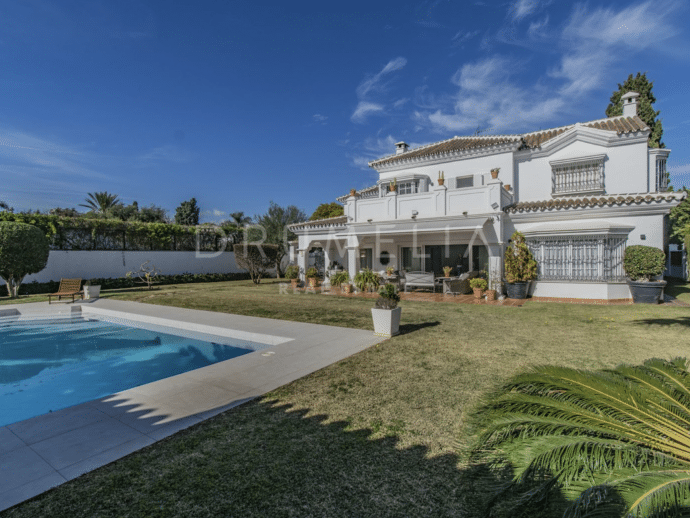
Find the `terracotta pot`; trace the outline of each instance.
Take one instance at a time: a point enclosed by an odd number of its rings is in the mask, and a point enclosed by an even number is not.
[[[444,274],[444,277],[450,277],[450,276],[452,269],[450,268],[446,270],[446,269],[443,270]]]
[[[342,293],[347,294],[351,294],[352,292],[352,285],[350,284],[343,284],[342,286],[341,284],[341,289]]]
[[[316,288],[318,285],[318,279],[316,278],[310,278],[308,279],[309,287],[312,288]]]
[[[491,171],[491,175],[492,179],[497,179],[498,177],[499,172],[497,171]]]
[[[482,290],[478,288],[473,288],[473,293],[475,298],[477,299],[481,299],[483,295],[483,290]]]
[[[298,287],[299,280],[297,279],[291,279],[291,286],[293,289]]]
[[[389,185],[389,191],[391,192],[395,192],[397,190],[397,186]]]
[[[487,290],[486,293],[487,297],[487,301],[495,301],[496,299],[496,290]]]
[[[438,179],[437,181],[439,186],[443,186],[445,181],[444,179]]]
[[[350,192],[350,196],[356,196],[357,192],[356,189],[351,189]]]
[[[508,191],[512,190],[511,189],[511,185],[510,184],[506,184],[505,186],[504,184],[504,188]]]

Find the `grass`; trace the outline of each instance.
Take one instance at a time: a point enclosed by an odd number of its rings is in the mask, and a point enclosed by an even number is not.
[[[468,464],[467,450],[471,442],[467,425],[468,416],[484,394],[513,374],[534,364],[553,363],[584,368],[611,367],[623,361],[634,364],[654,356],[667,358],[687,354],[690,308],[655,306],[603,306],[533,303],[518,308],[403,301],[403,334],[187,430],[57,488],[2,514],[9,517],[164,516],[285,516],[484,516],[488,488],[476,478],[477,468]],[[370,329],[372,300],[309,294],[282,294],[274,281],[257,286],[245,281],[167,286],[153,291],[125,290],[104,294],[115,299]]]

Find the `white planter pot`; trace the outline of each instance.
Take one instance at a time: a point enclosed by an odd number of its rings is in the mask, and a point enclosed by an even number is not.
[[[398,307],[392,310],[371,308],[374,325],[374,332],[376,336],[389,337],[399,334],[399,327],[402,308]]]
[[[90,286],[84,286],[84,298],[87,299],[94,299],[99,298],[100,294],[100,290],[101,286],[99,285],[94,285]]]

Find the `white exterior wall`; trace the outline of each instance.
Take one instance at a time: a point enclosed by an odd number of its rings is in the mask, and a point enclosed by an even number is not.
[[[631,294],[628,285],[625,283],[568,282],[556,281],[534,281],[530,287],[530,294],[534,297],[565,298],[588,299],[631,299]]]
[[[513,184],[513,152],[506,152],[489,156],[476,157],[472,156],[447,162],[429,165],[410,166],[399,170],[379,172],[379,181],[386,181],[412,174],[426,175],[430,178],[432,187],[436,185],[440,170],[444,172],[445,184],[450,189],[455,189],[455,177],[475,175],[475,186],[483,186],[490,177],[490,169],[500,167],[499,178],[506,184]]]
[[[517,201],[540,201],[552,199],[552,169],[549,161],[559,160],[605,154],[604,171],[605,195],[650,192],[648,182],[649,177],[648,168],[647,144],[644,142],[620,146],[607,147],[576,140],[564,148],[557,151],[548,156],[536,158],[528,161],[516,163],[517,181]]]
[[[136,271],[146,261],[150,260],[160,271],[162,275],[189,273],[195,274],[204,273],[231,273],[244,271],[236,266],[234,252],[202,253],[198,255],[193,251],[67,251],[51,250],[46,269],[38,273],[25,277],[23,283],[57,281],[63,278],[81,278],[85,280],[93,278],[117,278],[124,277],[128,271]]]

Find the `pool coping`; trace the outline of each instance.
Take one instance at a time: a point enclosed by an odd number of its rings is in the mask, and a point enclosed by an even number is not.
[[[59,305],[38,303],[4,306],[0,315],[63,315],[77,313],[119,317],[160,325],[170,325],[191,331],[219,334],[269,345],[265,348],[239,357],[119,392],[109,396],[8,425],[0,428],[0,512],[83,474],[121,458],[168,436],[352,355],[385,340],[368,331],[132,302],[97,299]]]

